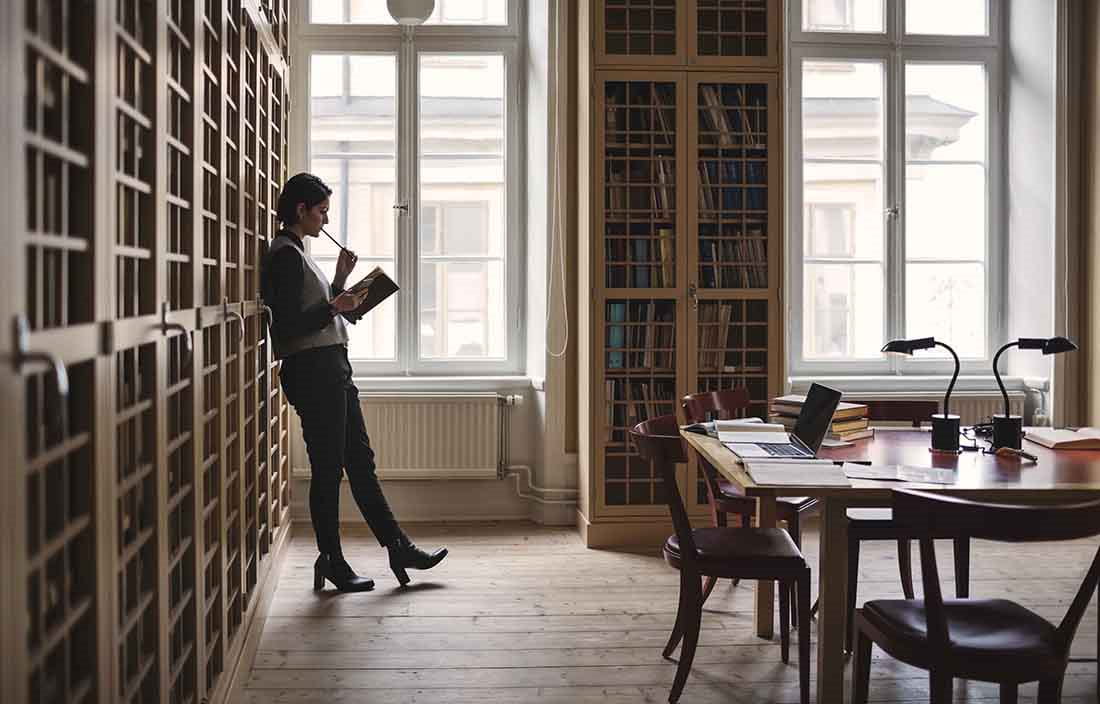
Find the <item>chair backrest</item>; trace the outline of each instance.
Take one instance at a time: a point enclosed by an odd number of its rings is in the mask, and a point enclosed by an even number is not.
[[[913,427],[920,427],[922,422],[929,422],[932,415],[939,412],[939,402],[934,400],[872,400],[864,401],[852,399],[851,403],[862,403],[868,407],[868,419],[872,421],[901,421],[910,422]]]
[[[747,389],[743,387],[733,389],[705,392],[684,396],[682,402],[686,423],[694,423],[703,422],[714,419],[727,420],[743,416],[749,407],[751,399]]]
[[[1002,542],[1026,542],[1072,540],[1100,535],[1100,500],[1082,503],[1036,506],[987,503],[913,490],[894,490],[893,495],[893,520],[920,539],[921,568],[930,646],[946,646],[948,639],[947,627],[939,581],[933,538],[956,537],[971,537]],[[1098,550],[1076,596],[1058,628],[1059,644],[1065,654],[1100,578],[1100,550]]]
[[[685,462],[687,457],[685,442],[681,436],[675,416],[667,415],[653,418],[635,425],[629,432],[641,458],[652,463],[654,468],[664,483],[664,493],[671,515],[680,546],[683,559],[690,560],[695,559],[696,553],[690,521],[678,489],[676,474],[676,464]]]
[[[686,423],[699,423],[714,419],[727,420],[738,417],[743,417],[751,402],[748,390],[743,387],[733,389],[705,392],[684,396],[681,401]],[[705,459],[700,458],[699,463],[702,474],[707,487],[708,497],[712,507],[720,493],[717,470]]]

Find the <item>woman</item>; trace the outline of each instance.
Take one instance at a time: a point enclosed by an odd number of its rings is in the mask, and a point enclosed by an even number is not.
[[[284,227],[271,242],[261,273],[262,297],[272,312],[271,337],[275,357],[282,360],[281,385],[300,418],[312,470],[309,508],[320,554],[314,566],[314,589],[321,589],[326,579],[343,592],[372,590],[374,581],[357,575],[344,558],[340,547],[338,506],[340,482],[345,467],[355,501],[378,541],[388,549],[390,566],[402,587],[410,581],[406,569],[428,569],[439,563],[448,552],[441,547],[430,554],[416,547],[400,529],[381,490],[375,471],[374,455],[370,446],[347,353],[348,334],[344,319],[354,323],[359,318],[353,314],[365,295],[346,292],[342,289],[358,258],[350,251],[342,249],[332,284],[303,247],[304,238],[317,238],[328,219],[330,189],[316,176],[300,172],[285,184],[277,205],[277,216]]]

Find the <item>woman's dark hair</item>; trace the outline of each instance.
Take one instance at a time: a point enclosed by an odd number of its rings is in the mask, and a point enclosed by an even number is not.
[[[305,205],[307,209],[314,207],[330,196],[333,191],[318,177],[310,173],[302,172],[291,177],[284,186],[279,196],[277,206],[277,218],[284,226],[288,227],[298,222],[297,206],[300,202]]]

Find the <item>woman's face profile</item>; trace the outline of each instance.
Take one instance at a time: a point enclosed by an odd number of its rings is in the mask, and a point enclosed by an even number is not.
[[[318,236],[322,227],[329,222],[327,214],[329,207],[329,199],[327,198],[311,208],[306,208],[304,202],[298,205],[298,224],[303,234],[307,236],[314,237]]]

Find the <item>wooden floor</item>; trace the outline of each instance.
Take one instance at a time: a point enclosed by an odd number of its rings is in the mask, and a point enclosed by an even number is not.
[[[376,591],[364,594],[313,593],[310,573],[315,554],[312,537],[293,538],[253,667],[237,700],[251,704],[377,702],[386,704],[535,702],[560,704],[664,702],[677,665],[660,657],[674,619],[678,574],[662,562],[657,551],[601,551],[585,549],[574,531],[521,524],[419,527],[409,533],[424,547],[447,543],[451,555],[431,573],[415,573],[411,589],[399,590],[384,561],[385,553],[368,535],[344,538],[348,562],[377,581]],[[752,628],[752,587],[747,583],[733,589],[724,581],[707,602],[699,648],[681,702],[730,703],[798,702],[797,665],[780,663],[778,644],[755,638]],[[972,596],[1012,597],[1054,621],[1061,618],[1095,549],[1096,541],[1026,547],[977,542],[972,547]],[[872,702],[927,702],[925,673],[899,664],[876,649],[872,669]],[[865,543],[861,563],[860,599],[900,596],[894,547],[887,543]],[[1096,664],[1071,664],[1063,702],[1096,702]],[[1097,619],[1093,605],[1075,643],[1074,656],[1095,656]],[[984,683],[956,682],[956,701],[997,701],[997,688]],[[944,584],[952,584],[950,543],[938,550]],[[817,536],[811,529],[803,547],[816,568]],[[1034,686],[1021,690],[1021,701],[1033,701]]]

